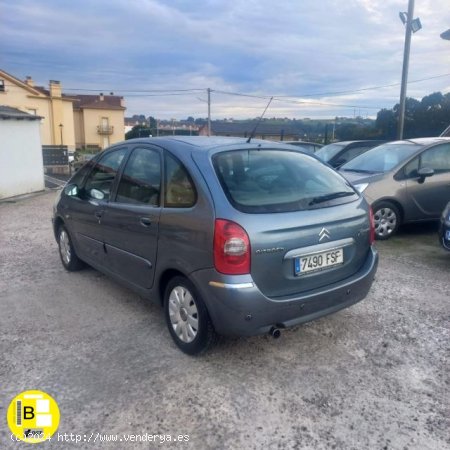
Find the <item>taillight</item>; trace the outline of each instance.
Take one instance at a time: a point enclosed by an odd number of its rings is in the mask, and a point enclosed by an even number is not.
[[[250,243],[249,238],[245,230],[239,225],[230,221],[222,219],[215,219],[214,244],[214,263],[217,271],[224,274],[239,275],[250,273]]]
[[[369,241],[370,245],[372,245],[374,243],[375,239],[375,229],[374,216],[373,211],[371,205],[369,208],[369,220],[370,224]]]

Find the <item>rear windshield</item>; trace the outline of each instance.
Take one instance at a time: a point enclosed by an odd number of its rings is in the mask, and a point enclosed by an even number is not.
[[[351,171],[365,173],[381,173],[389,171],[415,153],[421,146],[421,145],[408,142],[401,142],[403,143],[391,144],[386,144],[376,147],[353,159],[341,167],[341,170],[346,171]]]
[[[316,156],[317,156],[324,161],[327,162],[329,161],[337,155],[345,146],[344,144],[330,144],[321,148],[316,152]]]
[[[348,182],[330,168],[314,158],[294,151],[276,150],[239,150],[219,153],[213,156],[213,164],[225,194],[235,208],[243,212],[255,213],[284,212],[313,209],[345,203],[357,199],[358,195]]]

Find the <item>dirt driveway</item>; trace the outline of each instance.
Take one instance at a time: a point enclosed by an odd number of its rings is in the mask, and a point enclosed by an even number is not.
[[[10,203],[0,203],[0,449],[25,447],[11,441],[4,417],[10,400],[23,390],[38,389],[51,394],[59,404],[61,419],[58,432],[86,438],[93,433],[118,436],[122,440],[114,443],[53,441],[43,444],[47,448],[96,448],[139,449],[156,448],[237,449],[286,448],[315,449],[450,449],[450,388],[448,375],[450,254],[438,247],[435,226],[409,227],[391,241],[376,244],[380,253],[380,264],[375,284],[367,300],[336,314],[285,332],[278,341],[266,336],[222,341],[212,353],[194,359],[180,353],[170,339],[160,307],[145,301],[92,269],[76,273],[65,273],[60,263],[51,228],[51,210],[56,194],[52,191]],[[148,442],[152,435],[186,436],[182,443]],[[128,435],[148,436],[145,442],[124,442]]]

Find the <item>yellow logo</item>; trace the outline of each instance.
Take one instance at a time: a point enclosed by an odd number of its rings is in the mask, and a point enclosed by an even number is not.
[[[12,433],[11,438],[30,443],[39,443],[51,438],[58,428],[60,417],[59,409],[55,400],[49,395],[44,392],[35,390],[31,390],[22,392],[12,400],[8,408],[7,415],[7,422]]]

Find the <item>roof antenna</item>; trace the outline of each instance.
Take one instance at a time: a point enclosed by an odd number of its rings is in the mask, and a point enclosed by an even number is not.
[[[252,138],[253,138],[258,127],[266,112],[273,99],[273,96],[272,96],[269,101],[264,111],[260,117],[258,121],[250,135],[246,143],[250,143]]]

